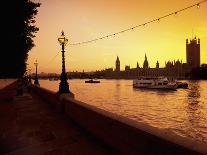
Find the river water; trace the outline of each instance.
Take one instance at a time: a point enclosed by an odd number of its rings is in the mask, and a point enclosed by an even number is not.
[[[132,87],[132,80],[107,80],[101,79],[101,83],[93,84],[89,83],[85,83],[85,80],[74,79],[69,81],[70,89],[75,95],[75,99],[85,102],[89,104],[108,111],[124,116],[137,121],[145,123],[158,128],[164,128],[173,132],[181,136],[193,138],[195,140],[202,141],[207,143],[207,81],[202,80],[198,81],[184,81],[189,83],[189,89],[177,89],[177,91],[150,90],[136,89]],[[59,84],[59,81],[40,80],[40,86],[51,90],[57,92]]]

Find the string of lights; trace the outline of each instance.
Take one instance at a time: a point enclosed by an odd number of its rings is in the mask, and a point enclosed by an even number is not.
[[[207,0],[203,0],[203,1],[198,2],[182,9],[175,11],[172,12],[163,16],[153,19],[141,24],[125,29],[121,31],[118,31],[118,32],[107,35],[102,36],[91,40],[80,42],[68,44],[71,46],[74,46],[86,44],[98,41],[99,40],[101,40],[109,38],[113,36],[114,36],[124,33],[128,31],[131,31],[140,27],[141,27],[145,26],[154,22],[158,22],[162,19],[166,18],[173,15],[177,15],[177,14],[185,11],[190,9],[194,7],[200,8],[200,5],[203,3],[207,2]]]
[[[124,33],[128,31],[131,31],[140,27],[141,27],[145,26],[154,22],[158,22],[162,19],[166,18],[170,16],[177,15],[177,14],[190,9],[196,7],[199,9],[201,4],[207,2],[207,0],[202,0],[202,1],[195,3],[189,6],[179,10],[171,12],[171,13],[165,15],[158,18],[153,19],[141,24],[125,29],[121,31],[118,31],[118,32],[107,35],[102,36],[91,40],[80,42],[68,44],[71,46],[75,46],[82,45],[98,41],[99,40],[107,39],[108,38]],[[57,56],[58,56],[60,52],[59,52],[47,63],[48,65],[53,61],[54,61]]]

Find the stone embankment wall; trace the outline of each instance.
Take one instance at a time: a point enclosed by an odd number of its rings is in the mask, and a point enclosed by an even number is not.
[[[80,126],[88,131],[99,139],[103,141],[110,146],[114,148],[120,152],[124,154],[130,155],[145,154],[159,154],[174,155],[179,154],[183,155],[196,154],[207,154],[207,147],[206,143],[197,142],[187,138],[181,137],[175,134],[164,129],[160,129],[152,127],[146,124],[140,123],[126,118],[103,110],[99,109],[95,107],[71,98],[66,95],[59,95],[46,89],[38,87],[32,86],[32,91],[40,96],[47,102],[56,108],[59,112],[63,113],[68,117],[76,122]]]

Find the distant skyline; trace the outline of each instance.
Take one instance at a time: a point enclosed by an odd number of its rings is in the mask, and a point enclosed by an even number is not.
[[[180,9],[200,1],[194,0],[185,0],[181,1],[177,0],[157,0],[153,1],[147,0],[107,0],[103,1],[97,0],[64,0],[60,1],[56,0],[40,0],[41,5],[36,20],[36,24],[40,29],[34,40],[36,45],[29,54],[28,63],[34,73],[34,63],[37,58],[39,63],[38,72],[52,72],[61,73],[61,53],[52,61],[51,60],[61,49],[57,39],[63,29],[70,43],[80,42],[96,38],[100,36],[120,31],[126,28],[140,24],[155,18]],[[181,60],[186,63],[186,39],[194,37],[195,35],[201,39],[201,63],[207,63],[207,21],[206,15],[207,3],[200,4],[200,9],[193,8],[184,12],[160,21],[114,37],[86,45],[70,47],[66,45],[66,71],[93,71],[111,67],[115,67],[115,60],[118,55],[121,61],[121,70],[123,70],[126,64],[135,69],[137,60],[141,66],[143,62],[145,52],[147,55],[150,67],[155,67],[157,60],[159,61],[160,67],[164,67],[165,61]]]

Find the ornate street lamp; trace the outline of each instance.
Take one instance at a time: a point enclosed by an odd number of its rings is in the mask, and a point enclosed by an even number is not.
[[[58,39],[59,42],[62,48],[62,72],[60,78],[59,91],[57,92],[62,93],[71,93],[69,89],[69,85],[67,81],[67,77],[65,69],[65,60],[64,51],[65,53],[64,49],[66,45],[68,42],[68,40],[65,36],[63,30],[61,34],[61,35]]]
[[[36,72],[34,84],[40,86],[37,75],[37,68],[38,64],[37,59],[34,64],[36,68]]]

